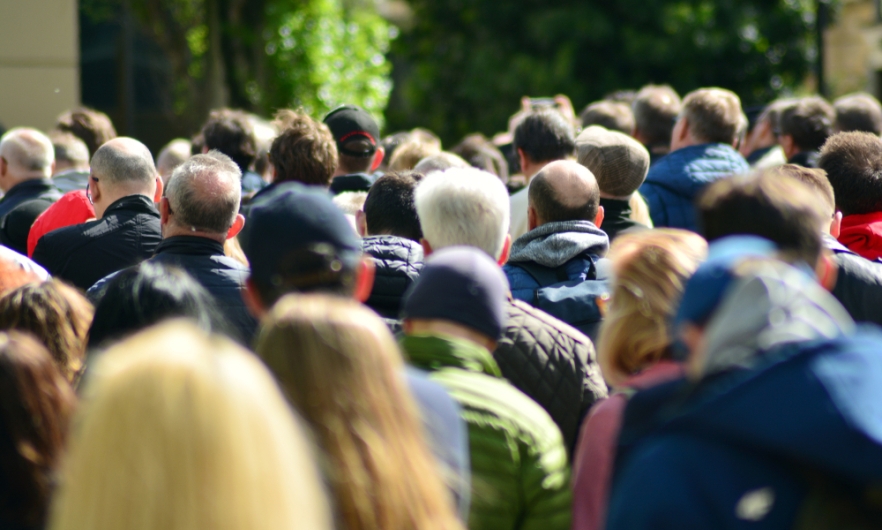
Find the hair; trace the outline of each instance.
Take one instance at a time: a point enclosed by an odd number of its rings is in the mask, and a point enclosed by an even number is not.
[[[379,143],[384,149],[385,153],[384,158],[381,164],[381,168],[388,167],[389,163],[395,151],[400,146],[412,139],[413,134],[409,131],[404,131],[383,136]]]
[[[89,166],[89,150],[85,143],[79,138],[70,133],[56,132],[52,132],[49,136],[51,141],[54,153],[54,158],[56,162],[64,162],[76,166]]]
[[[620,236],[612,244],[608,256],[615,271],[609,308],[604,318],[599,335],[597,358],[605,379],[612,386],[619,386],[630,376],[664,359],[672,358],[671,346],[674,339],[668,325],[675,313],[687,281],[707,255],[707,244],[702,237],[692,232],[678,229],[658,229]]]
[[[414,200],[415,190],[419,182],[423,179],[423,174],[416,172],[392,172],[385,175],[377,180],[371,187],[363,206],[368,234],[373,235],[381,235],[386,234],[406,238],[418,242],[423,236]]]
[[[608,129],[618,131],[630,135],[635,127],[635,118],[631,107],[627,103],[605,100],[590,103],[582,112],[579,116],[583,129],[593,125],[598,125]]]
[[[164,180],[169,178],[174,170],[188,159],[191,155],[191,141],[179,138],[171,141],[162,148],[156,160],[156,165],[158,172],[162,175]]]
[[[648,205],[644,197],[636,190],[630,197],[628,201],[631,211],[630,219],[650,228],[654,227],[650,214]]]
[[[433,155],[428,156],[420,160],[413,170],[423,174],[427,174],[433,171],[443,171],[455,167],[471,167],[471,165],[459,156],[449,152],[442,151]]]
[[[0,330],[15,330],[31,333],[47,347],[62,374],[72,383],[76,381],[82,370],[89,326],[92,322],[94,310],[91,303],[75,289],[55,279],[42,282],[25,284],[4,294],[0,299]]]
[[[752,175],[731,177],[714,182],[706,188],[697,201],[697,206],[704,235],[709,242],[731,235],[752,235],[764,238],[776,244],[783,260],[792,263],[802,262],[814,268],[822,248],[821,233],[829,223],[829,219],[813,192],[798,180],[779,172],[771,171],[761,171]]]
[[[534,176],[530,183],[528,200],[543,223],[570,221],[587,221],[594,222],[599,209],[600,191],[596,180],[589,170],[575,162],[571,162],[573,168],[565,169],[552,166],[547,166]],[[580,192],[578,197],[562,196],[561,191],[551,182],[555,176],[563,177],[571,182],[577,180],[579,184]],[[574,203],[574,199],[585,199]],[[583,173],[582,177],[577,173]]]
[[[396,148],[390,159],[389,166],[389,171],[404,171],[413,170],[420,160],[441,152],[441,148],[434,144],[411,139],[403,143]]]
[[[190,158],[175,170],[167,185],[165,194],[169,201],[169,205],[175,216],[175,224],[185,227],[193,227],[209,233],[225,235],[234,222],[239,210],[241,199],[241,173],[237,165],[227,156],[217,151],[211,151],[204,155],[196,155]]]
[[[116,141],[125,140],[129,147],[111,144],[100,146],[91,159],[91,167],[92,173],[115,184],[129,183],[148,184],[153,183],[158,175],[149,149],[137,140],[127,138]]]
[[[56,129],[64,132],[68,132],[81,139],[87,146],[90,154],[95,154],[99,147],[108,141],[117,137],[117,133],[109,117],[102,112],[84,107],[78,107],[59,116],[56,123]]]
[[[12,166],[16,166],[28,172],[38,173],[47,179],[51,176],[54,159],[54,152],[51,140],[36,128],[12,128],[0,138],[0,153]]]
[[[577,161],[593,173],[602,192],[614,197],[628,197],[642,185],[648,173],[650,162],[650,156],[646,148],[639,142],[629,135],[615,131],[608,131],[596,125],[582,131],[576,140]]]
[[[478,133],[467,136],[456,146],[451,149],[452,153],[456,154],[466,161],[469,165],[496,175],[504,182],[507,182],[509,178],[509,168],[505,157],[499,149],[482,135]]]
[[[687,94],[683,101],[682,116],[687,120],[693,137],[702,142],[715,143],[734,144],[746,130],[747,121],[742,109],[740,100],[736,94],[728,90],[720,88],[703,88]]]
[[[223,108],[212,111],[209,116],[201,131],[204,139],[204,146],[211,150],[217,150],[228,156],[238,165],[241,172],[247,171],[257,154],[256,140],[251,122],[247,114],[242,111]]]
[[[337,168],[338,153],[333,135],[325,124],[314,120],[305,114],[289,110],[281,110],[276,115],[276,122],[281,132],[272,143],[269,154],[269,158],[276,170],[274,182],[295,181],[310,185],[329,186],[331,179]]]
[[[344,214],[353,216],[357,214],[357,212],[361,211],[368,195],[368,192],[362,191],[346,191],[338,194],[333,197],[333,202]]]
[[[81,407],[76,416],[68,455],[64,462],[61,486],[52,506],[49,529],[56,530],[90,529],[175,530],[331,529],[328,505],[306,435],[269,373],[255,356],[226,339],[210,335],[185,322],[169,322],[138,334],[108,350],[91,367]]]
[[[373,163],[376,150],[376,146],[366,139],[362,137],[356,137],[347,141],[343,146],[356,152],[365,152],[365,156],[355,156],[344,153],[338,148],[338,168],[346,173],[366,173],[370,171]]]
[[[513,143],[516,149],[520,149],[532,161],[537,163],[563,159],[573,155],[575,144],[575,134],[572,124],[559,112],[555,110],[540,110],[532,113],[525,117],[515,129]]]
[[[68,381],[64,378],[46,349],[30,337],[19,332],[0,333],[0,520],[17,528],[43,528],[47,516],[50,498],[54,488],[56,471],[65,446],[69,421],[76,403],[76,397]]]
[[[836,206],[845,215],[861,214],[882,211],[882,139],[875,135],[863,132],[847,132],[832,135],[822,147],[818,163],[818,167],[824,170],[835,194]]]
[[[320,295],[294,296],[281,299],[266,318],[256,343],[256,351],[274,374],[295,406],[316,434],[318,444],[326,453],[329,479],[343,527],[350,530],[369,529],[457,529],[462,528],[453,511],[452,500],[442,481],[435,461],[424,438],[417,409],[405,383],[402,358],[394,339],[381,319],[354,300]]]
[[[801,98],[782,110],[779,116],[778,131],[781,136],[791,136],[796,147],[803,151],[814,151],[820,149],[827,139],[833,132],[833,126],[835,118],[835,110],[827,101],[817,95],[812,97]]]
[[[674,89],[667,85],[646,85],[636,95],[632,104],[635,127],[641,134],[645,143],[649,147],[660,147],[668,148],[671,142],[672,133],[676,120],[682,109],[682,103],[680,97]]]
[[[827,177],[826,173],[823,169],[813,168],[809,168],[794,164],[786,164],[767,170],[771,173],[779,173],[795,179],[803,183],[812,191],[815,198],[820,200],[829,218],[832,218],[836,210],[836,204],[834,191]]]
[[[877,135],[882,134],[882,106],[878,100],[870,94],[861,92],[844,96],[836,100],[833,105],[836,114],[835,125],[835,130],[839,132],[849,132],[854,131],[871,133]]]
[[[489,173],[472,168],[454,168],[441,172],[436,172],[421,181],[415,191],[415,205],[424,237],[435,250],[451,246],[463,245],[476,247],[497,260],[501,255],[510,223],[510,204],[507,190],[500,180]]]
[[[166,319],[183,317],[192,320],[202,330],[231,334],[232,330],[226,323],[216,307],[216,301],[200,284],[181,269],[150,262],[143,262],[137,266],[121,271],[112,278],[98,294],[94,315],[88,337],[89,348],[106,346],[109,342],[118,340]]]

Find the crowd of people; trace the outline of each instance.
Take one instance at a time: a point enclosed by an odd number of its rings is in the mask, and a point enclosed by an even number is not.
[[[589,104],[578,117],[567,97],[524,99],[506,131],[491,138],[471,134],[450,150],[425,128],[381,136],[377,121],[358,106],[344,105],[317,120],[301,111],[281,110],[271,123],[239,110],[216,109],[192,139],[175,139],[155,155],[135,138],[118,137],[108,116],[84,107],[64,113],[52,131],[13,127],[0,137],[0,527],[16,530],[218,529],[561,530],[697,528],[877,528],[882,526],[882,249],[882,104],[866,93],[827,102],[818,96],[778,100],[759,108],[744,108],[737,94],[722,88],[701,88],[681,97],[669,86],[651,85]]]

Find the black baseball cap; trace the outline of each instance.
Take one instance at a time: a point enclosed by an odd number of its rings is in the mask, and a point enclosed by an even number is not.
[[[355,157],[367,157],[375,154],[380,138],[379,127],[376,121],[362,108],[352,105],[344,105],[330,112],[324,119],[324,123],[328,126],[336,141],[338,152]],[[367,140],[367,145],[363,142],[358,143],[364,147],[357,149],[351,144],[353,140]]]

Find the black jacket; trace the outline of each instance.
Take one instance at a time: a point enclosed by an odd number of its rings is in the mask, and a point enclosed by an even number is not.
[[[882,325],[882,263],[870,261],[852,252],[830,236],[824,236],[824,242],[826,247],[833,252],[833,258],[838,267],[836,284],[832,293],[846,309],[856,322],[869,322]]]
[[[161,240],[160,216],[151,199],[142,195],[131,195],[118,200],[109,206],[101,219],[52,231],[43,236],[38,242],[32,258],[43,266],[53,275],[83,289],[87,289],[108,274],[136,264],[152,256]]]
[[[630,218],[632,212],[629,201],[616,199],[600,198],[600,206],[604,208],[604,217],[600,229],[607,234],[611,243],[619,234],[631,233],[649,229],[648,227]]]
[[[787,164],[793,164],[809,168],[817,168],[820,155],[819,151],[804,151],[796,154],[788,160]]]
[[[0,201],[0,243],[22,254],[27,254],[27,241],[30,228],[38,216],[62,196],[61,192],[52,184],[50,179],[32,179],[20,183],[12,187]]]
[[[369,236],[362,239],[362,246],[364,253],[372,256],[375,266],[376,274],[371,294],[366,304],[382,316],[389,319],[398,319],[403,295],[408,288],[418,277],[423,265],[423,254],[422,247],[417,243],[411,240],[394,236]]]
[[[344,192],[368,192],[374,181],[371,175],[363,173],[350,174],[334,177],[331,181],[329,188],[330,192],[334,195],[338,195]]]

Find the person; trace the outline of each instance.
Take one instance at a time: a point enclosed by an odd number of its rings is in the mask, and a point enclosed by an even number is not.
[[[615,391],[610,397],[595,404],[582,426],[578,447],[573,462],[573,530],[591,530],[604,528],[604,520],[619,428],[629,393],[683,376],[682,366],[673,360],[673,341],[667,323],[674,315],[686,281],[706,256],[707,245],[703,238],[692,232],[674,229],[658,229],[624,235],[612,244],[609,255],[615,275],[609,308],[602,327],[597,352],[605,380]]]
[[[368,191],[374,180],[371,174],[381,165],[385,152],[381,144],[378,123],[363,109],[354,105],[343,105],[333,110],[325,116],[323,122],[330,130],[336,143],[337,151],[337,166],[329,186],[331,193],[335,195],[348,191]]]
[[[573,450],[582,419],[595,401],[607,395],[607,390],[595,358],[593,345],[587,337],[565,323],[509,295],[505,304],[506,319],[501,337],[492,355],[505,379],[544,408],[559,427],[569,452]],[[508,259],[511,243],[508,233],[509,204],[507,191],[499,179],[491,174],[470,168],[457,168],[427,176],[417,187],[414,199],[423,234],[422,244],[426,257],[437,250],[454,246],[469,246],[481,250],[501,265]]]
[[[215,149],[231,158],[239,168],[241,176],[241,190],[243,195],[250,196],[268,185],[260,176],[250,170],[251,165],[257,155],[257,144],[249,115],[242,111],[223,108],[212,111],[209,116],[201,131],[204,142],[202,149],[203,154]]]
[[[223,338],[207,334],[186,322],[174,321],[146,330],[104,351],[91,370],[61,473],[60,486],[51,506],[49,530],[141,528],[166,528],[250,530],[272,528],[331,530],[331,512],[307,434],[268,371],[253,354]]]
[[[60,198],[61,194],[50,179],[54,165],[54,154],[51,141],[39,130],[28,128],[14,128],[5,133],[0,139],[0,189],[4,194],[0,200],[0,243],[20,253],[26,253],[28,233],[36,218],[54,202]]]
[[[442,152],[440,145],[430,141],[424,141],[412,135],[410,139],[397,146],[390,158],[388,171],[406,171],[413,170],[419,161],[427,157],[435,155]]]
[[[30,276],[42,281],[49,279],[49,274],[44,268],[26,256],[0,244],[0,263],[8,266],[4,270],[8,271],[19,270],[26,273]]]
[[[52,231],[69,226],[85,223],[96,218],[94,207],[91,202],[85,189],[67,192],[63,195],[38,216],[29,230],[27,240],[27,255],[32,258],[38,242],[43,236]]]
[[[468,527],[475,530],[536,528],[567,529],[570,524],[571,497],[567,453],[560,431],[545,410],[505,380],[490,353],[501,336],[505,320],[506,280],[500,269],[492,259],[478,249],[467,247],[441,249],[428,259],[421,275],[408,292],[402,310],[404,337],[400,343],[410,363],[431,373],[434,380],[442,384],[459,403],[468,426],[472,481],[472,499]]]
[[[635,127],[635,122],[633,110],[627,103],[608,100],[602,100],[590,104],[583,110],[579,117],[583,129],[593,126],[599,126],[626,134],[630,135],[633,131]]]
[[[192,147],[189,140],[181,138],[176,138],[171,141],[161,149],[156,159],[156,166],[164,185],[166,185],[174,170],[191,156],[191,151]]]
[[[694,231],[698,230],[693,202],[695,198],[707,184],[733,174],[746,173],[749,169],[748,164],[735,148],[739,140],[739,133],[747,126],[738,96],[730,91],[719,88],[704,88],[688,93],[683,102],[683,110],[672,132],[670,154],[650,168],[640,192],[647,201],[654,226],[686,229]]]
[[[645,147],[630,136],[598,126],[591,126],[582,131],[576,139],[577,160],[595,176],[600,192],[599,206],[603,208],[604,214],[601,230],[606,233],[611,243],[619,235],[645,230],[649,227],[632,219],[631,198],[644,181],[649,168],[650,157]]]
[[[528,220],[529,187],[531,180],[544,166],[553,161],[565,159],[573,155],[575,144],[575,134],[571,123],[557,110],[542,110],[528,114],[515,129],[513,144],[519,158],[521,171],[528,184],[525,188],[511,195],[510,203],[511,221],[509,233],[514,240],[529,231]]]
[[[873,96],[865,92],[859,92],[840,97],[834,101],[833,105],[836,115],[834,126],[834,132],[867,132],[879,136],[882,132],[882,104]]]
[[[52,132],[49,136],[53,147],[55,163],[52,174],[52,184],[64,193],[84,190],[88,184],[89,168],[89,151],[86,145],[82,140],[70,133]]]
[[[442,171],[454,167],[471,167],[470,164],[454,153],[443,151],[438,153],[428,156],[420,160],[414,167],[414,171],[419,173],[426,174],[435,171]]]
[[[245,305],[241,293],[249,273],[248,268],[224,253],[224,242],[236,236],[244,225],[244,217],[238,213],[242,195],[240,170],[232,159],[217,151],[210,151],[206,154],[192,156],[174,171],[160,204],[162,241],[155,250],[154,256],[147,261],[183,269],[202,285],[213,296],[215,306],[236,331],[229,335],[237,337],[245,344],[249,344],[256,330],[256,322]],[[90,292],[97,293],[109,278],[105,277],[90,288]]]
[[[740,151],[753,169],[762,169],[775,167],[785,164],[787,160],[777,138],[778,122],[781,111],[792,104],[792,100],[775,100],[763,109],[752,129],[748,133],[740,147]]]
[[[631,135],[645,146],[650,154],[650,165],[653,165],[670,152],[671,146],[671,135],[678,117],[682,109],[682,102],[680,97],[674,89],[667,85],[646,85],[638,91],[633,101],[632,106],[634,117],[634,128]]]
[[[0,526],[10,529],[37,530],[45,527],[50,501],[56,485],[55,478],[66,444],[70,419],[76,405],[76,397],[69,383],[62,375],[44,347],[27,335],[19,332],[1,332],[0,337],[0,431],[0,459],[3,463],[0,469]]]
[[[460,143],[453,147],[450,151],[465,160],[469,165],[496,175],[503,183],[507,183],[509,179],[509,168],[505,157],[499,149],[489,140],[483,134],[477,133],[466,136]]]
[[[39,340],[49,351],[61,374],[73,385],[77,382],[83,370],[88,330],[92,322],[94,311],[93,305],[77,291],[55,278],[41,282],[30,282],[5,293],[0,298],[0,330],[14,330],[29,333]]]
[[[86,145],[90,156],[94,155],[103,144],[117,137],[117,133],[109,117],[102,112],[86,107],[78,107],[62,113],[56,120],[55,129],[61,132],[67,132],[81,139]]]
[[[829,136],[833,133],[835,110],[827,101],[818,96],[800,98],[780,111],[778,125],[778,139],[781,146],[789,163],[810,167],[817,167],[820,149]]]
[[[152,256],[161,239],[160,216],[154,205],[162,197],[162,184],[154,166],[152,157],[146,146],[134,139],[122,137],[113,139],[100,147],[92,157],[89,187],[89,200],[93,204],[97,219],[87,223],[66,227],[48,233],[38,240],[32,258],[45,267],[51,274],[85,290],[108,274],[140,262]]]
[[[416,407],[403,378],[403,361],[393,338],[380,319],[352,299],[315,294],[311,295],[288,295],[277,303],[264,320],[254,350],[267,365],[315,435],[325,455],[330,486],[343,528],[426,529],[460,529],[451,498],[446,492],[440,471],[424,438]],[[458,437],[464,447],[466,438],[463,428]],[[454,484],[453,491],[464,492],[462,485]]]

